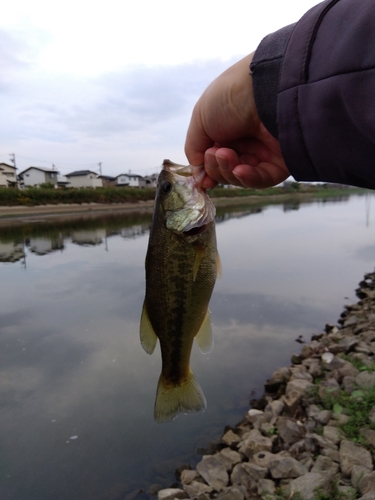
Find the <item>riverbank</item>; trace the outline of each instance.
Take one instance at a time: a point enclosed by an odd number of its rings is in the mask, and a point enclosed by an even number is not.
[[[108,213],[115,214],[121,214],[141,212],[142,213],[152,213],[154,200],[140,200],[140,201],[117,203],[87,203],[28,205],[0,206],[0,227],[21,225],[25,223],[35,222],[40,223],[46,220],[56,219],[60,220],[94,216]],[[213,197],[212,199],[216,207],[242,206],[261,206],[269,204],[282,204],[288,203],[293,204],[312,202],[318,200],[340,199],[343,197],[347,198],[351,194],[359,194],[352,192],[348,193],[346,189],[338,193],[323,197],[321,193],[302,192],[304,193],[290,193],[270,195],[258,195],[231,197]]]
[[[375,478],[374,463],[375,441],[375,272],[366,274],[357,289],[358,303],[346,306],[337,325],[326,325],[324,331],[314,335],[310,343],[304,345],[300,353],[293,356],[290,367],[278,368],[265,385],[265,393],[261,399],[252,402],[252,407],[239,424],[232,428],[227,427],[218,442],[212,445],[209,453],[203,457],[194,470],[187,466],[178,470],[179,485],[158,491],[158,500],[187,499],[209,500],[215,498],[222,500],[375,500]]]

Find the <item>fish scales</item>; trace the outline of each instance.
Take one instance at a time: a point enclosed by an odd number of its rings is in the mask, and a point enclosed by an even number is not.
[[[157,337],[160,342],[162,361],[162,369],[158,385],[154,414],[157,421],[168,421],[181,412],[202,411],[206,405],[204,396],[190,369],[189,362],[193,341],[196,336],[199,344],[206,352],[212,343],[208,306],[216,278],[217,257],[214,218],[215,213],[212,202],[204,192],[199,193],[198,201],[194,202],[197,189],[190,173],[190,187],[185,187],[185,179],[176,182],[176,176],[168,170],[170,164],[176,168],[181,166],[164,162],[164,168],[159,177],[158,186],[146,260],[146,292],[140,329],[142,345],[149,354],[153,352]],[[178,215],[178,210],[183,211],[184,221],[181,225]],[[197,216],[196,206],[200,207],[201,214]],[[185,209],[190,200],[192,209]],[[182,231],[183,227],[189,227],[187,232]],[[178,230],[173,229],[177,224]],[[167,187],[167,192],[162,191]]]

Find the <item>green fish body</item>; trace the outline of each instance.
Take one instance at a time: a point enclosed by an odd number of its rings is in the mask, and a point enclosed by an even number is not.
[[[154,416],[157,423],[172,420],[178,413],[200,412],[206,408],[205,398],[190,368],[189,361],[194,337],[203,352],[209,352],[212,347],[212,333],[208,305],[215,284],[218,260],[216,246],[215,223],[215,208],[212,202],[193,175],[191,166],[185,167],[165,160],[158,181],[158,185],[146,259],[146,291],[140,327],[141,344],[148,354],[152,354],[159,338],[162,358],[162,371],[159,379],[155,403]]]

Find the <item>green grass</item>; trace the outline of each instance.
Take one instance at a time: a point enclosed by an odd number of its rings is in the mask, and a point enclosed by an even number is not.
[[[79,189],[61,189],[39,188],[28,188],[23,190],[6,188],[0,188],[0,205],[14,206],[15,205],[33,205],[75,203],[115,203],[134,202],[142,200],[153,200],[155,196],[155,189],[123,188],[101,188],[95,189],[91,188]]]

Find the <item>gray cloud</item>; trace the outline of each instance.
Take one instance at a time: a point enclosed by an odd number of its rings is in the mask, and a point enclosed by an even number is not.
[[[19,91],[21,103],[18,107],[15,117],[19,119],[23,134],[61,141],[77,139],[77,135],[96,136],[106,136],[122,132],[144,130],[177,117],[191,110],[192,105],[210,81],[229,64],[219,61],[212,61],[204,64],[200,63],[169,67],[146,68],[142,67],[105,75],[98,79],[89,81],[70,78],[35,81],[35,74],[32,83],[26,81]]]

